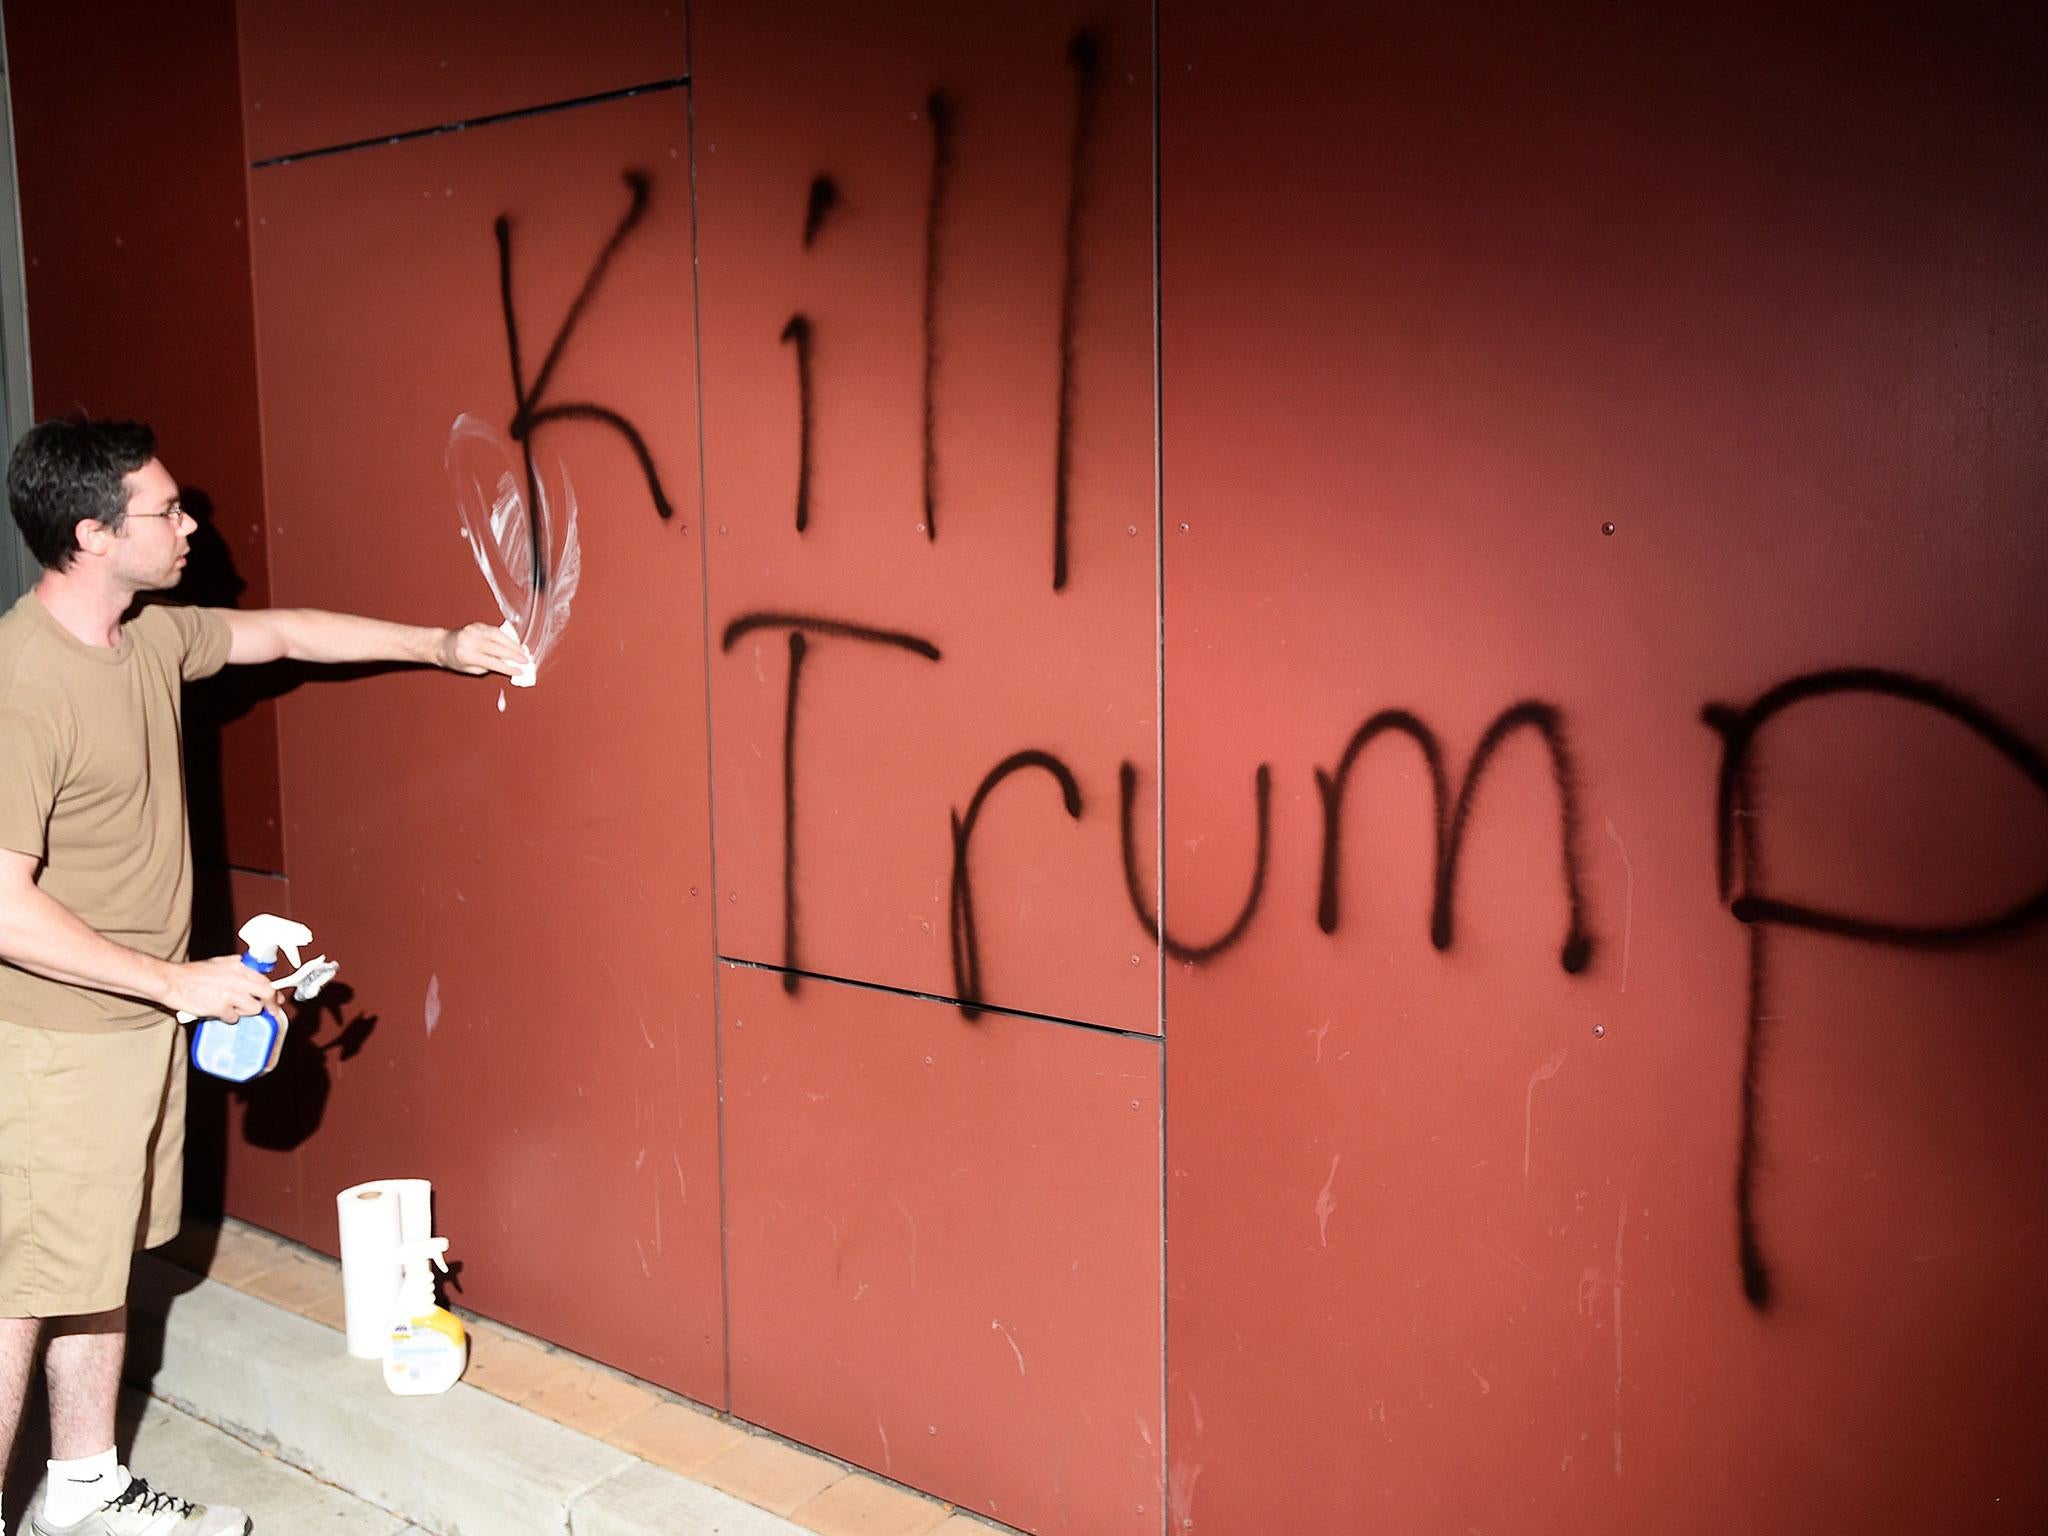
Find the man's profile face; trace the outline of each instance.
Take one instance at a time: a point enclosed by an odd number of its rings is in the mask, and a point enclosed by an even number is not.
[[[189,549],[189,535],[197,523],[180,506],[178,486],[159,460],[154,460],[123,478],[129,494],[122,526],[113,536],[108,556],[118,580],[138,591],[160,590],[175,586],[182,574]]]

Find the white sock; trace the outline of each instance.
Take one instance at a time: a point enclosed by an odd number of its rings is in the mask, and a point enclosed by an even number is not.
[[[116,1450],[111,1447],[95,1456],[67,1461],[49,1461],[43,1511],[44,1522],[59,1527],[76,1524],[118,1496],[130,1480],[118,1463]]]

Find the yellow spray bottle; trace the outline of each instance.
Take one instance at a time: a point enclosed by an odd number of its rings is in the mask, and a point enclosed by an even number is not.
[[[390,1390],[401,1395],[422,1395],[445,1392],[462,1375],[467,1359],[467,1339],[461,1320],[436,1302],[434,1271],[447,1272],[445,1236],[400,1245],[396,1253],[402,1268],[400,1288],[385,1346],[383,1373]]]

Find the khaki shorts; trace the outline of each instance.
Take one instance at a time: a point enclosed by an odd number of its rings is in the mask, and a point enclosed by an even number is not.
[[[183,1029],[168,1018],[142,1029],[96,1033],[54,1031],[0,1022],[0,1318],[93,1315],[125,1304],[133,1251],[171,1240],[181,1219],[186,1076]]]

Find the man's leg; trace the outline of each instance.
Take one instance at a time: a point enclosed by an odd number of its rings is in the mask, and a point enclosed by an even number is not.
[[[92,1457],[115,1446],[115,1415],[125,1343],[125,1307],[87,1316],[52,1319],[45,1360],[50,1416],[51,1459],[66,1461]]]
[[[35,1293],[34,1271],[41,1258],[33,1240],[33,1208],[29,1198],[32,1185],[26,1174],[36,1140],[34,1087],[47,1062],[46,1034],[0,1021],[0,1260],[0,1324],[0,1475],[12,1456],[47,1307]]]
[[[125,1342],[125,1307],[105,1311],[50,1319],[45,1355],[52,1451],[42,1509],[43,1522],[59,1527],[75,1525],[120,1495],[128,1480],[119,1465],[115,1444],[115,1406]]]
[[[0,1475],[10,1460],[25,1400],[27,1385],[31,1373],[42,1322],[39,1318],[0,1318]]]

